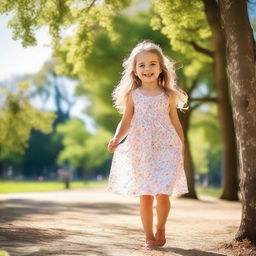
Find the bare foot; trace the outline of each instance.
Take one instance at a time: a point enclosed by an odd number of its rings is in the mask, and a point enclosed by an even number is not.
[[[157,247],[156,244],[155,238],[153,234],[149,234],[151,235],[146,235],[145,238],[145,242],[144,247],[147,249],[153,249]]]
[[[145,248],[148,249],[153,249],[157,247],[156,244],[156,242],[154,238],[150,238],[152,239],[146,239],[145,244]]]
[[[157,229],[155,236],[156,246],[160,247],[164,246],[164,245],[166,242],[165,233],[165,229]]]

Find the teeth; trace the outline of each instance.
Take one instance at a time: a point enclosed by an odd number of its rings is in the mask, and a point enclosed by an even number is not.
[[[148,73],[150,74],[144,74],[144,76],[149,77],[153,75],[153,73]]]

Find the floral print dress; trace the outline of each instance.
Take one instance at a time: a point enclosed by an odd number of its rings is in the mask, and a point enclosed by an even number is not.
[[[165,194],[175,196],[175,195],[184,194],[188,192],[187,182],[183,166],[182,147],[182,143],[174,127],[171,122],[169,115],[169,100],[167,96],[164,92],[156,96],[145,96],[138,88],[132,91],[132,97],[134,104],[134,114],[132,118],[130,127],[126,138],[124,142],[119,144],[116,149],[113,156],[108,183],[108,190],[114,193],[130,196],[150,195]]]

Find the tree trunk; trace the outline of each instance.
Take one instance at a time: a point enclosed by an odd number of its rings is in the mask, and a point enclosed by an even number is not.
[[[217,10],[218,10],[216,1],[210,0],[203,0],[205,7],[205,11],[208,22],[212,32],[212,46],[214,51],[213,54],[213,70],[215,82],[216,91],[218,99],[218,114],[220,121],[221,126],[220,126],[223,143],[224,161],[224,174],[222,186],[222,192],[221,199],[229,200],[234,201],[238,200],[238,183],[237,160],[235,133],[234,125],[232,115],[232,111],[229,93],[229,88],[227,76],[226,71],[226,60],[225,39],[225,35],[221,28],[220,22],[220,18],[218,17]]]
[[[184,167],[188,183],[188,185],[189,193],[183,195],[182,197],[198,199],[195,189],[194,169],[193,163],[191,155],[189,142],[188,140],[188,136],[189,124],[191,112],[189,111],[187,112],[181,116],[181,122],[183,129],[184,134],[185,150],[185,156]]]
[[[66,178],[64,178],[65,189],[70,189],[70,180],[67,176]]]
[[[236,240],[240,241],[246,239],[256,243],[256,156],[256,120],[255,116],[256,110],[256,79],[255,62],[256,58],[254,48],[255,43],[253,37],[253,33],[249,22],[247,10],[247,1],[243,0],[219,0],[219,4],[221,19],[226,37],[227,53],[228,73],[231,84],[231,94],[233,110],[233,115],[239,154],[241,177],[240,187],[242,199],[242,214],[240,227],[236,235]]]

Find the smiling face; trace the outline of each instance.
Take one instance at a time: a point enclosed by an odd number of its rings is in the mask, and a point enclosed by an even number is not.
[[[157,85],[159,75],[161,71],[159,60],[157,55],[158,54],[150,52],[145,51],[141,52],[136,56],[135,75],[141,80],[142,84],[147,85],[153,85],[153,86]]]

